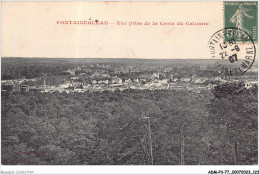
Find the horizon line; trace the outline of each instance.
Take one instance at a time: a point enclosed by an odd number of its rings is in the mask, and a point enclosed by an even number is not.
[[[160,60],[158,59],[167,60],[185,60],[183,59],[192,60],[200,60],[198,59],[202,60],[205,59],[210,60],[208,59],[216,60],[220,58],[104,58],[100,57],[92,58],[85,58],[79,57],[75,58],[71,57],[72,58],[64,57],[24,57],[10,56],[6,56],[4,57],[0,57],[3,58],[19,58],[40,59],[139,59],[146,60],[144,59]]]

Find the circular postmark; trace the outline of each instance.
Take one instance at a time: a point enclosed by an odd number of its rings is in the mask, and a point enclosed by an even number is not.
[[[253,64],[255,60],[256,53],[256,49],[254,43],[252,39],[248,33],[240,29],[233,27],[229,27],[220,30],[214,33],[211,37],[208,43],[209,51],[210,49],[211,58],[216,60],[216,67],[218,72],[227,75],[237,75],[245,73]]]

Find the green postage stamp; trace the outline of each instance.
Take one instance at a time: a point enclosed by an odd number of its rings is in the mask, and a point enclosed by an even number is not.
[[[242,39],[241,37],[242,31],[247,33],[251,38],[254,42],[257,42],[257,20],[258,2],[256,1],[228,1],[224,2],[224,22],[225,28],[231,27],[235,27],[238,29],[234,36],[237,41],[241,41]],[[228,34],[225,40],[228,40]],[[229,32],[227,28],[225,32]]]

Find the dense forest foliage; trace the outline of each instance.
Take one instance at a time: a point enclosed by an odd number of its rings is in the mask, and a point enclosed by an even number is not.
[[[2,93],[2,153],[1,158],[2,164],[9,165],[37,164],[58,165],[65,165],[69,164],[80,165],[98,165],[102,164],[111,165],[125,164],[144,165],[151,164],[151,157],[155,165],[175,165],[184,164],[188,165],[237,164],[257,164],[257,86],[248,90],[228,84],[216,87],[212,92],[206,91],[200,94],[183,91],[157,90],[153,91],[128,90],[112,92],[76,93],[72,94],[60,93],[42,93],[38,92],[16,93]],[[151,134],[151,141],[149,137],[148,122],[150,122]],[[152,145],[152,157],[150,149]]]

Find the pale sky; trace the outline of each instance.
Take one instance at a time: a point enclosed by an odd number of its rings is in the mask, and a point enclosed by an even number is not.
[[[223,2],[2,2],[2,57],[25,57],[82,58],[164,58],[168,59],[177,58],[210,58],[210,54],[208,46],[208,42],[212,34],[224,27],[223,6]],[[116,25],[116,21],[135,22],[165,22],[183,22],[183,26],[174,25],[122,26]],[[93,26],[81,24],[75,25],[61,24],[57,24],[57,21],[79,21],[84,20],[88,21],[91,17],[91,20],[108,21],[109,24],[105,26]],[[185,25],[186,22],[204,22],[210,24],[201,26],[191,25]]]

